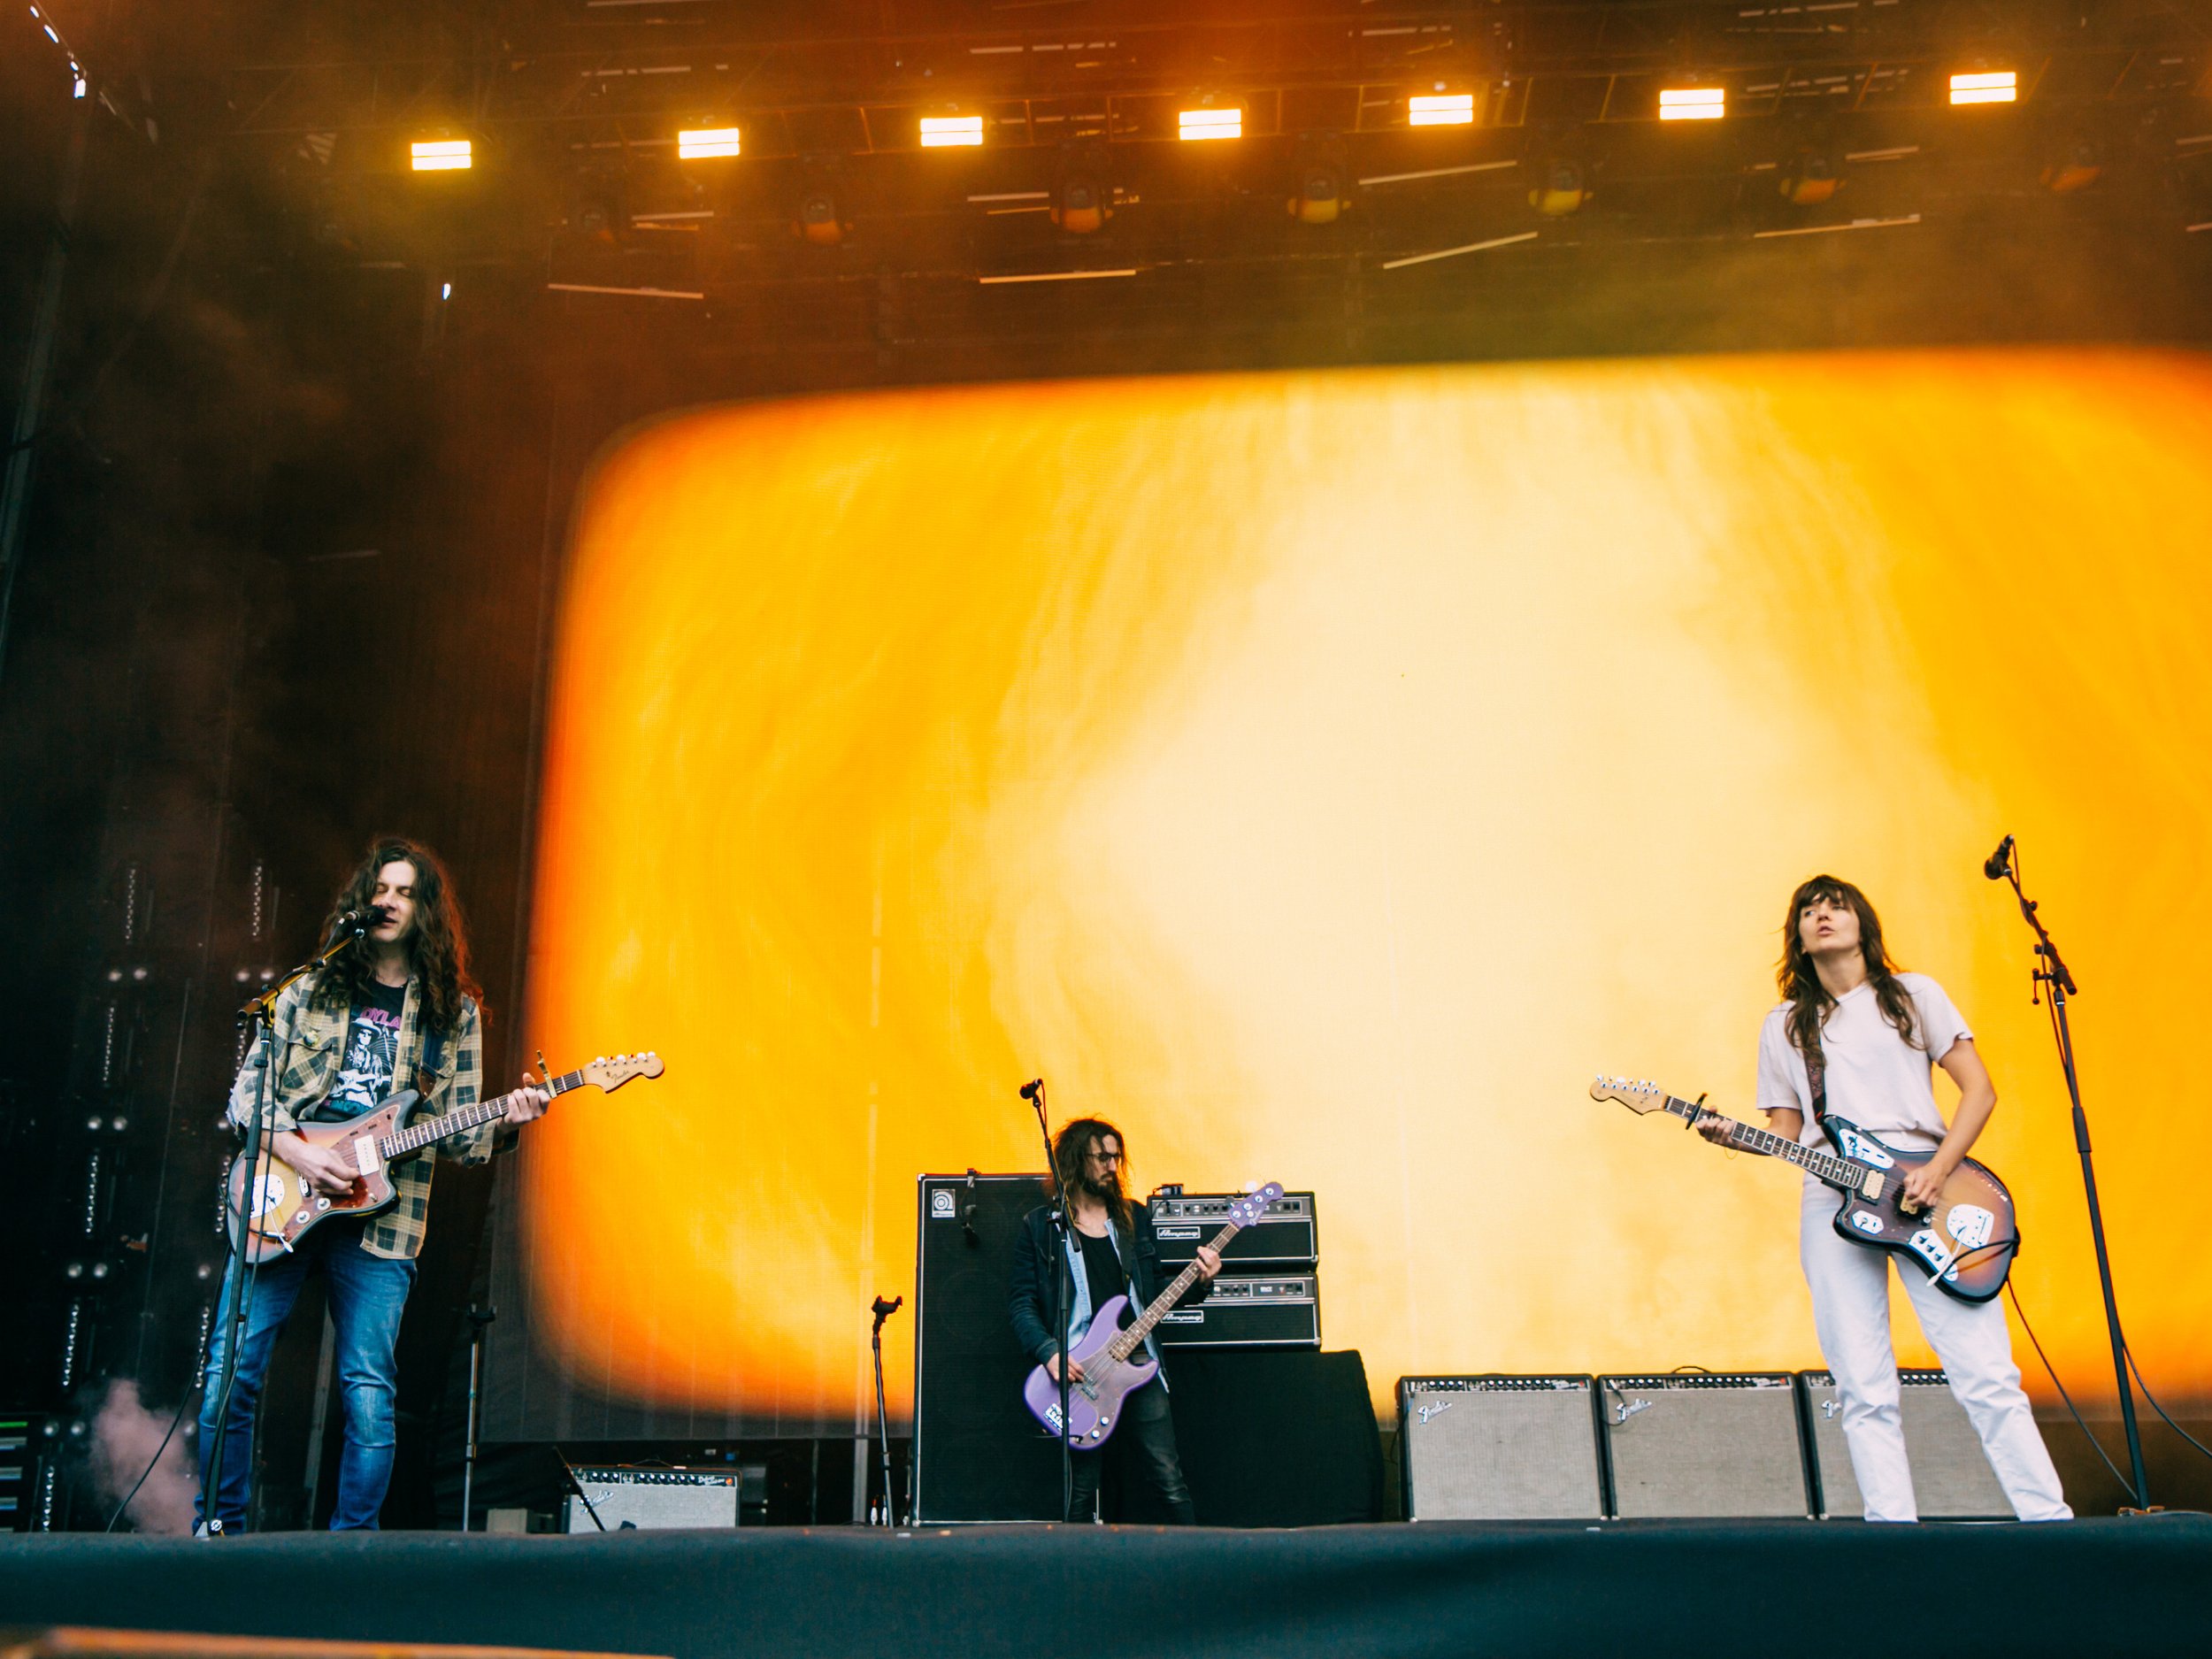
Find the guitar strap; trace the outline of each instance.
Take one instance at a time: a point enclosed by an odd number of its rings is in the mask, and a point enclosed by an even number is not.
[[[417,1091],[426,1105],[434,1090],[438,1069],[442,1058],[445,1041],[444,1031],[433,1027],[426,1039],[420,1064],[418,1068],[416,1084]]]

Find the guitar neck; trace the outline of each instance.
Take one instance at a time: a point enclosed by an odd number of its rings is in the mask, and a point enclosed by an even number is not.
[[[1125,1328],[1109,1346],[1108,1352],[1116,1360],[1127,1358],[1196,1280],[1200,1271],[1194,1257],[1130,1325]],[[1210,1247],[1218,1255],[1240,1230],[1240,1225],[1233,1221],[1211,1240]]]
[[[511,1096],[505,1094],[422,1120],[378,1141],[379,1154],[388,1161],[434,1144],[438,1141],[462,1134],[504,1117]],[[539,1086],[554,1097],[585,1084],[588,1080],[580,1070],[557,1075]]]
[[[1727,1139],[1720,1144],[1774,1156],[1803,1168],[1825,1183],[1840,1189],[1855,1190],[1869,1171],[1864,1166],[1734,1119],[1721,1118],[1731,1127]],[[1670,1095],[1665,1098],[1664,1110],[1692,1123],[1702,1116],[1720,1117],[1698,1105]]]

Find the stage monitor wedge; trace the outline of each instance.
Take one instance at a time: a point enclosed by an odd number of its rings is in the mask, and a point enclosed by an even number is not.
[[[2013,1510],[1987,1459],[1975,1429],[1939,1370],[1900,1370],[1901,1417],[1918,1513],[1923,1519],[2011,1519]],[[1810,1432],[1818,1514],[1824,1518],[1860,1518],[1863,1514],[1863,1502],[1842,1431],[1840,1402],[1832,1376],[1824,1371],[1799,1373]]]
[[[1715,1373],[1695,1371],[1599,1378],[1596,1382],[1617,1518],[1749,1518],[1809,1516],[1811,1509],[1793,1376],[1789,1373]]]
[[[1397,1386],[1400,1454],[1407,1519],[1414,1521],[1446,1520],[1599,1519],[1607,1513],[1591,1378],[1585,1376],[1492,1375],[1401,1378]]]

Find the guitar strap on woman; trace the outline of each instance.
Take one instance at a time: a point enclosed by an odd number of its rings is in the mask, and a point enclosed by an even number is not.
[[[1825,1069],[1824,1048],[1820,1035],[1816,1032],[1813,1046],[1805,1057],[1813,1115],[1816,1125],[1825,1133],[1826,1100],[1824,1077]]]

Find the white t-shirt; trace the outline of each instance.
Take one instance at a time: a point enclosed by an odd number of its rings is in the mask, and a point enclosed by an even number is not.
[[[1884,1017],[1871,983],[1863,983],[1837,1001],[1823,1031],[1826,1110],[1886,1140],[1909,1147],[1939,1145],[1948,1126],[1935,1105],[1931,1069],[1959,1041],[1973,1035],[1939,984],[1924,974],[1898,974],[1915,1007],[1916,1046],[1909,1045]],[[1809,1079],[1803,1057],[1790,1042],[1786,1025],[1792,1005],[1783,1002],[1767,1015],[1761,1033],[1755,1105],[1762,1110],[1797,1110],[1805,1115],[1801,1143],[1824,1146],[1827,1140],[1814,1118]]]

